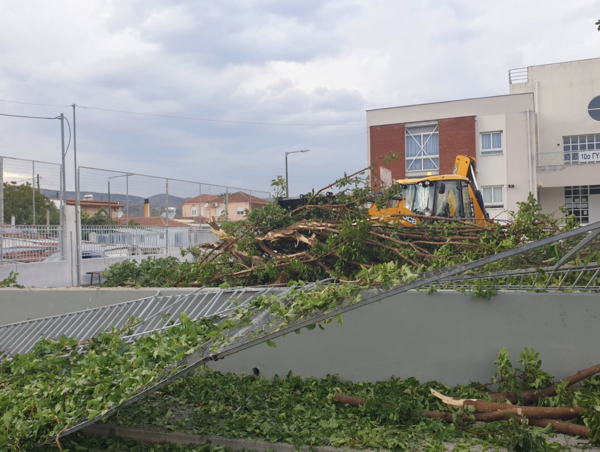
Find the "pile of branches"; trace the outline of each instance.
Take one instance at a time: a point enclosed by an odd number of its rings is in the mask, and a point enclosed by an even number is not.
[[[573,221],[559,222],[551,215],[542,214],[540,205],[531,195],[512,216],[512,220],[479,225],[470,220],[430,217],[420,217],[422,221],[418,226],[404,226],[394,217],[371,218],[367,207],[372,203],[382,208],[401,196],[401,186],[380,187],[377,196],[373,195],[369,167],[356,173],[342,178],[316,192],[308,194],[306,204],[293,209],[283,208],[275,202],[252,212],[242,221],[218,224],[213,220],[211,225],[219,241],[186,250],[194,255],[195,263],[183,263],[160,259],[138,264],[132,263],[116,264],[105,273],[108,286],[122,285],[195,287],[228,285],[239,286],[285,284],[291,281],[315,281],[331,278],[341,281],[354,281],[363,269],[379,264],[392,262],[413,272],[418,273],[480,259],[517,246],[525,242],[544,238],[574,226]],[[325,191],[337,189],[337,194],[324,196]]]
[[[576,400],[570,400],[566,389],[600,373],[600,364],[579,371],[564,379],[540,389],[530,389],[522,391],[509,391],[482,393],[481,399],[468,399],[448,397],[430,387],[431,394],[441,401],[449,410],[439,411],[423,410],[422,414],[428,418],[457,423],[461,429],[477,435],[482,432],[471,432],[467,429],[469,424],[509,421],[526,426],[528,425],[542,427],[558,433],[589,438],[597,442],[599,435],[600,415],[598,406],[584,407],[575,405]],[[353,406],[365,405],[365,399],[338,393],[334,393],[334,401]],[[555,406],[557,399],[565,406]],[[563,397],[558,397],[558,391],[562,392]],[[581,422],[584,415],[586,423]]]

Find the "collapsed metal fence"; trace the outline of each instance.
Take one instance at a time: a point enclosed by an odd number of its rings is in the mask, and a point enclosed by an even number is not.
[[[600,287],[597,259],[600,254],[600,223],[595,223],[575,230],[537,241],[484,259],[407,278],[405,282],[389,288],[375,287],[363,290],[359,297],[344,299],[334,306],[329,306],[294,319],[275,317],[269,307],[251,311],[251,324],[225,333],[224,340],[216,352],[211,350],[214,342],[203,343],[191,354],[179,362],[174,362],[152,381],[140,388],[123,403],[92,419],[82,419],[80,423],[65,430],[63,435],[77,431],[145,397],[164,386],[194,371],[200,366],[295,331],[333,318],[338,315],[399,295],[410,290],[452,287],[461,283],[465,289],[501,289],[516,279],[520,280],[519,290],[551,291],[598,291]],[[174,300],[158,297],[70,314],[9,325],[0,328],[0,349],[11,353],[30,349],[44,331],[49,338],[62,334],[71,334],[80,339],[90,337],[119,325],[131,316],[137,316],[141,322],[134,333],[124,338],[129,342],[143,335],[169,328],[178,323],[176,317],[183,312],[190,313],[193,321],[213,314],[226,319],[235,304],[230,303],[235,299],[247,304],[254,296],[270,294],[279,296],[275,301],[289,308],[296,298],[290,290],[308,291],[327,281],[303,287],[279,289],[271,288],[219,289],[202,289]]]

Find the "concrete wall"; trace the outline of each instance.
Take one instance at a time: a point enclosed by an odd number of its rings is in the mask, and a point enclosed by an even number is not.
[[[592,119],[587,112],[590,101],[600,94],[600,58],[593,59],[528,67],[528,83],[510,84],[510,93],[514,94],[527,92],[535,94],[539,139],[539,163],[538,178],[543,187],[561,187],[575,185],[594,185],[600,182],[598,175],[599,164],[564,165],[563,153],[563,136],[595,134],[600,133],[600,122]]]
[[[535,140],[534,102],[533,93],[523,93],[518,95],[500,96],[381,109],[367,111],[367,151],[369,164],[372,160],[371,149],[371,133],[376,131],[381,135],[382,126],[424,121],[441,120],[460,117],[475,116],[475,132],[478,183],[482,186],[503,186],[504,209],[490,209],[491,217],[508,218],[502,212],[506,210],[518,210],[517,202],[525,201],[530,191],[535,194],[537,184],[533,157],[536,145]],[[481,133],[501,131],[503,135],[503,154],[481,156]],[[398,129],[402,134],[396,141],[389,137],[385,143],[387,147],[395,143],[397,148],[404,150],[404,144],[400,145],[400,140],[404,140],[404,127]],[[401,156],[399,166],[404,166],[404,160]],[[440,154],[442,151],[442,139],[440,135]],[[514,184],[513,188],[507,187]]]
[[[343,328],[336,323],[328,324],[326,332],[317,329],[276,339],[276,348],[262,344],[211,364],[218,371],[251,374],[254,367],[268,378],[291,371],[304,377],[322,377],[328,374],[339,374],[342,379],[357,381],[379,381],[395,376],[405,378],[413,376],[422,381],[439,380],[447,384],[466,384],[470,381],[488,381],[495,369],[493,362],[499,349],[504,346],[509,350],[514,365],[518,362],[519,353],[526,345],[541,353],[543,368],[560,378],[600,362],[600,331],[597,327],[600,311],[597,294],[555,293],[502,293],[488,301],[476,301],[472,295],[452,292],[441,292],[431,295],[412,291],[343,314]],[[151,296],[158,290],[167,295],[189,292],[194,289],[0,289],[0,325],[32,318],[54,315]]]
[[[136,289],[130,288],[83,288],[61,289],[6,289],[0,289],[0,325],[14,323],[30,319],[34,319],[84,310],[90,308],[100,307],[152,296],[159,292],[164,295],[174,295],[191,292],[197,289],[153,288]]]
[[[293,334],[277,339],[275,348],[263,344],[211,364],[218,371],[251,374],[254,367],[269,379],[275,374],[284,375],[290,370],[304,377],[322,377],[328,374],[339,374],[344,380],[363,381],[377,381],[387,379],[394,375],[402,378],[415,377],[421,381],[439,380],[447,384],[466,384],[472,381],[489,381],[495,370],[493,362],[499,349],[506,347],[510,352],[513,364],[517,364],[519,353],[526,345],[541,353],[543,368],[561,378],[600,362],[600,330],[597,326],[600,315],[600,305],[597,294],[502,293],[488,301],[477,301],[469,294],[439,292],[433,295],[410,292],[349,312],[343,316],[343,327],[333,322],[325,330],[302,331],[300,335]]]
[[[565,201],[564,188],[560,187],[555,187],[551,188],[539,188],[539,199],[542,206],[543,213],[550,214],[554,213],[555,218],[559,218],[564,215],[559,210],[560,207],[565,205]]]
[[[0,280],[7,278],[11,271],[18,273],[17,283],[26,287],[74,287],[77,285],[76,274],[76,263],[69,259],[61,261],[21,264],[15,263],[0,265]],[[91,275],[87,275],[86,272],[97,271],[103,271],[113,264],[127,260],[133,260],[138,261],[150,258],[160,258],[168,256],[164,254],[158,255],[151,255],[119,257],[112,257],[89,259],[83,259],[81,262],[81,283],[84,287],[90,285],[91,279]],[[176,257],[181,260],[190,259],[190,255],[183,258],[177,253],[171,253],[170,255]],[[98,284],[98,277],[94,275],[94,284]]]

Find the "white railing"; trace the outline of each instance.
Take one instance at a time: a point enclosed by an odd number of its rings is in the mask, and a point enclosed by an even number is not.
[[[216,242],[218,237],[206,227],[169,227],[153,226],[149,227],[135,226],[111,226],[107,225],[97,226],[91,226],[83,225],[82,230],[82,258],[99,258],[111,256],[123,256],[177,253],[182,248]]]
[[[512,84],[523,83],[527,83],[528,81],[528,68],[516,68],[514,69],[510,69],[509,72],[509,83]]]
[[[0,225],[0,264],[12,262],[29,263],[42,261],[52,256],[56,259],[62,258],[61,245],[62,230],[61,226],[44,226],[22,225],[16,226],[4,225]]]

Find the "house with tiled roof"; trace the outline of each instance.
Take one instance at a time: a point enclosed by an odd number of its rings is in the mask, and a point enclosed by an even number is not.
[[[226,217],[230,220],[240,220],[246,217],[246,212],[268,205],[269,201],[240,191],[223,196],[205,195],[195,197],[187,200],[182,203],[182,217],[187,218],[196,218],[209,219],[212,217],[219,218]]]
[[[123,204],[114,201],[110,203],[108,201],[98,200],[91,200],[81,199],[80,204],[81,212],[88,215],[90,218],[102,210],[108,212],[110,205],[111,215],[112,219],[117,219],[120,213],[122,213],[125,206]],[[71,206],[76,206],[76,199],[66,199],[66,205]]]
[[[162,216],[154,217],[129,217],[128,219],[124,216],[116,220],[118,224],[123,225],[127,225],[132,222],[134,226],[155,227],[167,227],[167,222],[166,218]],[[183,222],[178,221],[174,219],[169,219],[168,224],[169,228],[173,228],[182,227],[187,228],[189,225]]]

